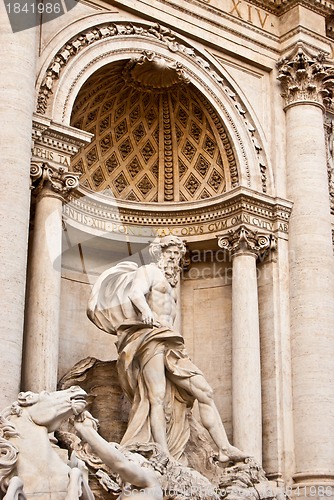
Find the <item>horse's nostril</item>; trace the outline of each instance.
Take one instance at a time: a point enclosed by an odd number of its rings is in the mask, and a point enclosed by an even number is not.
[[[71,386],[70,390],[73,392],[82,389],[78,386]]]

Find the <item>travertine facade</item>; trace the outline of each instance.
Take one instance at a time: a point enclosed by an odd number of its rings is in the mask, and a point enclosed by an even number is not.
[[[1,327],[0,410],[16,399],[18,391],[52,391],[76,363],[90,356],[104,362],[116,360],[115,337],[99,330],[87,319],[86,310],[92,286],[102,272],[123,259],[146,264],[148,244],[157,236],[173,235],[187,242],[187,256],[179,284],[177,324],[194,363],[204,372],[215,393],[215,400],[229,439],[237,448],[250,450],[262,464],[268,478],[298,498],[334,497],[334,373],[333,166],[334,3],[327,0],[84,0],[63,15],[13,34],[4,6],[0,6],[0,58],[2,75],[0,85],[2,186],[0,200]]]

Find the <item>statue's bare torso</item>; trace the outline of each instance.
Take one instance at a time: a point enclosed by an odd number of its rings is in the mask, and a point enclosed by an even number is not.
[[[129,297],[135,306],[140,311],[142,321],[151,326],[156,325],[167,326],[172,328],[176,314],[176,292],[175,288],[171,286],[162,270],[154,263],[142,266],[137,270],[136,274]]]
[[[176,290],[169,283],[160,269],[155,264],[151,264],[147,266],[146,265],[148,274],[151,275],[151,283],[150,290],[146,296],[146,300],[153,314],[154,319],[154,323],[158,323],[164,326],[173,326],[176,314]]]

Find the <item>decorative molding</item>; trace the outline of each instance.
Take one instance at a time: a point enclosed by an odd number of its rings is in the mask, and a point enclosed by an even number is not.
[[[296,6],[299,5],[303,6],[310,10],[326,16],[334,13],[334,2],[326,0],[247,0],[248,2],[276,15],[280,15],[290,10]]]
[[[275,250],[277,246],[276,237],[272,234],[259,233],[258,231],[249,229],[246,225],[240,225],[237,229],[228,231],[227,235],[222,236],[218,236],[218,246],[233,256],[247,252],[254,254],[257,258],[265,255],[269,250]]]
[[[170,111],[168,98],[165,94],[162,98],[162,125],[163,143],[164,155],[163,159],[164,163],[164,177],[163,175],[164,183],[164,197],[165,201],[173,201],[175,188],[174,186],[175,182],[174,173],[176,169],[174,167],[172,145],[172,135]],[[176,173],[179,175],[179,172]]]
[[[282,89],[282,96],[285,100],[285,105],[288,106],[295,103],[302,102],[311,102],[320,105],[332,106],[332,90],[334,83],[334,67],[325,64],[326,54],[322,52],[318,52],[318,54],[314,55],[309,54],[302,44],[298,44],[294,52],[278,61],[277,66],[279,74],[277,78],[280,81]]]
[[[46,163],[36,164],[38,163],[33,163],[30,168],[31,184],[31,188],[33,191],[35,196],[49,194],[59,196],[64,199],[67,198],[71,191],[75,189],[79,186],[79,174],[73,173],[68,173],[64,167],[55,168]]]
[[[141,56],[132,59],[126,64],[122,75],[127,85],[143,92],[150,92],[157,93],[166,91],[190,82],[185,76],[182,64],[174,61],[170,62],[158,55],[154,52],[144,51]]]
[[[244,224],[257,230],[268,231],[286,239],[288,234],[288,227],[292,204],[286,201],[259,194],[248,189],[240,187],[215,199],[203,200],[193,203],[186,202],[166,205],[162,203],[151,203],[140,209],[138,204],[133,202],[122,202],[109,205],[97,197],[85,196],[82,189],[71,194],[68,203],[64,205],[63,212],[65,221],[86,232],[108,238],[118,238],[143,239],[170,234],[187,239],[211,239],[224,232]]]

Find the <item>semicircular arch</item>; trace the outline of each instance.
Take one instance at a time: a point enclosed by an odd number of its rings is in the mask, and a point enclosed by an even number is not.
[[[38,81],[39,90],[37,112],[47,116],[57,123],[69,125],[74,104],[81,89],[91,76],[105,66],[120,61],[125,62],[150,52],[170,63],[180,65],[185,76],[214,110],[218,124],[223,123],[233,149],[238,173],[237,184],[262,192],[272,193],[273,187],[271,171],[260,136],[256,134],[255,120],[236,90],[229,83],[226,77],[218,67],[188,41],[166,28],[141,22],[130,24],[105,22],[100,25],[84,29],[70,39],[56,52],[51,61],[42,68]]]

